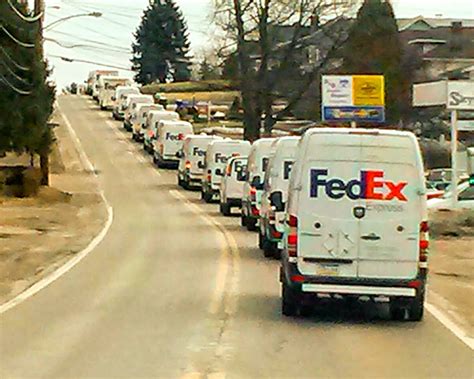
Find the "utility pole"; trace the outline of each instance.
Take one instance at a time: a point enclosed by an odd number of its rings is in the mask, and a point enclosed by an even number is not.
[[[39,20],[37,42],[38,40],[38,50],[40,59],[43,60],[44,56],[44,52],[43,45],[44,41],[43,34],[44,10],[45,9],[44,0],[34,0],[34,16],[42,15]],[[50,185],[49,176],[50,172],[49,157],[49,146],[44,146],[39,153],[40,160],[41,180],[41,185],[48,186]]]

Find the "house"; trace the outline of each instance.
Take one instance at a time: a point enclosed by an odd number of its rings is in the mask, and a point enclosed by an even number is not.
[[[425,18],[420,16],[412,19],[401,19],[397,20],[399,28],[401,40],[407,49],[412,49],[420,55],[425,63],[424,72],[424,77],[420,80],[435,80],[440,78],[447,77],[454,73],[461,72],[465,69],[474,65],[474,19]]]

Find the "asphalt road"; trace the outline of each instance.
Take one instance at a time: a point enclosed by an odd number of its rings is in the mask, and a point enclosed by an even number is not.
[[[139,378],[258,378],[262,377],[407,378],[473,378],[473,352],[429,313],[422,323],[389,322],[384,307],[374,310],[362,306],[355,310],[341,304],[330,304],[307,319],[283,318],[280,313],[278,262],[265,259],[257,248],[257,235],[241,230],[238,217],[224,218],[219,215],[217,206],[201,204],[198,193],[178,191],[175,172],[155,170],[151,161],[107,113],[98,111],[95,104],[80,97],[60,97],[60,107],[75,130],[86,152],[96,169],[105,195],[114,209],[114,221],[108,234],[101,244],[71,271],[30,299],[0,316],[0,378],[97,378],[116,377]]]

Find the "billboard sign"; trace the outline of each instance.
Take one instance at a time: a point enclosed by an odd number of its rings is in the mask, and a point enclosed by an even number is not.
[[[380,75],[328,75],[322,77],[322,117],[324,121],[357,122],[364,122],[381,123],[385,121],[385,100],[384,77]]]

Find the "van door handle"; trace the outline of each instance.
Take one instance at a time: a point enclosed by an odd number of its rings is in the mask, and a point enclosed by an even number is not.
[[[381,237],[373,233],[370,233],[372,234],[362,236],[361,238],[364,240],[372,241],[376,241],[381,239]]]

